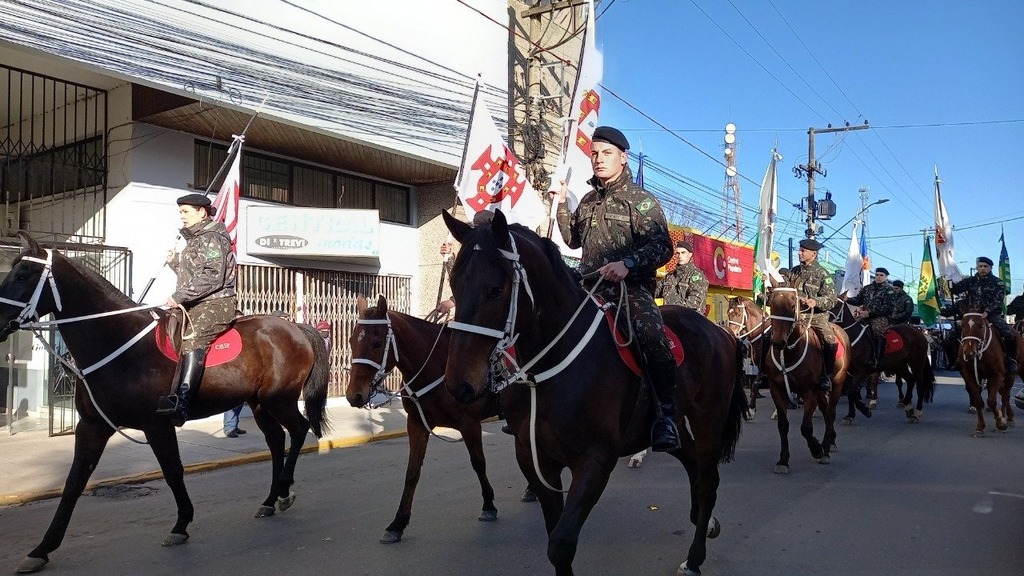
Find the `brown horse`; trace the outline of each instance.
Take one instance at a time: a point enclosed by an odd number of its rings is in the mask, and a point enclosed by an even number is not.
[[[743,296],[729,298],[727,313],[728,327],[738,339],[746,343],[746,349],[745,372],[749,375],[747,379],[750,387],[748,402],[749,408],[746,416],[746,420],[752,420],[756,414],[756,400],[759,394],[759,389],[763,381],[764,361],[771,324],[754,301]]]
[[[1014,414],[1010,397],[1012,386],[1017,374],[1007,372],[1002,340],[983,313],[977,310],[965,307],[961,321],[961,337],[957,360],[958,369],[965,382],[971,406],[976,414],[977,422],[974,437],[982,437],[985,432],[984,403],[981,396],[983,380],[988,391],[987,406],[994,416],[996,428],[1002,432],[1013,425]],[[1024,344],[1020,335],[1016,335],[1018,358],[1023,358]]]
[[[399,543],[410,520],[413,498],[419,479],[429,438],[435,425],[459,429],[469,454],[472,466],[478,477],[483,495],[483,506],[479,521],[493,521],[497,519],[497,510],[494,505],[494,491],[486,475],[486,462],[482,443],[481,420],[498,415],[497,396],[485,396],[469,404],[457,403],[443,387],[444,368],[448,353],[451,331],[438,324],[389,310],[384,296],[379,296],[376,306],[370,307],[361,295],[357,302],[358,319],[351,333],[350,344],[353,360],[346,395],[351,406],[359,408],[372,404],[371,398],[390,397],[383,388],[384,379],[396,366],[405,380],[400,395],[407,417],[409,455],[404,488],[398,511],[380,539],[381,543]]]
[[[830,393],[819,389],[819,380],[824,369],[821,344],[814,329],[799,320],[799,303],[796,289],[782,285],[771,290],[768,303],[772,313],[770,317],[771,323],[770,349],[765,364],[765,376],[768,380],[778,415],[777,423],[781,444],[780,456],[773,470],[776,474],[788,474],[790,454],[788,439],[789,425],[787,410],[787,399],[792,392],[803,400],[803,417],[800,429],[814,459],[823,464],[830,463],[830,451],[836,440],[835,424],[836,404],[843,393],[843,386],[847,379],[848,357],[846,353],[837,358],[831,378],[832,384]],[[813,412],[820,408],[825,424],[824,436],[820,442],[814,437]],[[829,323],[843,351],[849,349],[849,342],[845,332],[839,326]]]
[[[158,351],[154,327],[168,313],[138,306],[98,274],[52,250],[44,250],[23,232],[23,249],[0,286],[0,342],[20,327],[32,327],[33,320],[51,313],[84,381],[76,389],[76,405],[80,419],[75,431],[75,456],[55,515],[41,543],[19,565],[18,572],[35,572],[48,564],[48,555],[60,546],[76,504],[110,437],[121,427],[141,430],[150,444],[177,504],[177,520],[162,545],[173,546],[188,541],[187,525],[193,520],[194,509],[185,487],[175,428],[168,418],[155,415],[158,396],[168,393],[177,364]],[[269,495],[259,507],[256,517],[270,516],[291,506],[295,463],[311,426],[317,438],[328,429],[326,402],[329,368],[326,346],[315,329],[268,315],[238,320],[234,326],[241,336],[242,350],[236,359],[207,369],[190,412],[195,419],[220,414],[247,401],[257,424],[264,434],[272,457],[272,481]],[[297,400],[303,393],[308,420],[298,411]],[[292,440],[285,458],[285,428]]]
[[[580,286],[553,243],[518,225],[509,225],[500,210],[490,223],[473,228],[443,212],[446,225],[462,246],[450,278],[457,306],[446,372],[446,385],[457,400],[471,403],[499,388],[508,423],[515,433],[517,461],[541,502],[548,538],[547,554],[557,576],[570,576],[582,525],[600,497],[617,460],[649,446],[655,404],[648,386],[620,359],[618,337],[607,328],[603,310]],[[746,408],[738,340],[695,311],[669,305],[661,309],[666,323],[678,336],[688,354],[678,369],[674,398],[683,446],[671,454],[684,465],[690,482],[690,520],[696,528],[681,573],[697,574],[706,557],[706,538],[716,536],[721,528],[713,515],[719,483],[719,463],[732,459]],[[572,473],[567,499],[563,497],[561,473],[567,467]],[[513,341],[516,354],[510,357],[505,351]]]

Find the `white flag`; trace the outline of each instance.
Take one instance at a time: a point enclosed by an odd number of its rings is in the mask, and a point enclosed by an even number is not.
[[[568,118],[563,127],[563,145],[558,167],[552,178],[551,189],[557,189],[560,180],[565,179],[568,184],[568,192],[567,201],[570,212],[574,210],[582,197],[591,190],[588,180],[594,175],[591,160],[591,139],[598,124],[600,104],[600,95],[597,88],[602,78],[603,68],[603,56],[596,48],[595,40],[596,32],[593,0],[588,3],[588,17],[580,59],[578,65],[578,73]]]
[[[935,183],[935,229],[936,259],[938,263],[940,275],[951,281],[959,281],[963,277],[956,262],[953,239],[953,227],[951,223],[940,193],[940,182],[936,168]]]
[[[243,136],[233,136],[237,142],[237,148],[233,162],[212,205],[217,210],[213,221],[224,222],[228,235],[231,241],[232,250],[237,252],[237,230],[240,188],[240,170]]]
[[[455,184],[459,196],[470,219],[479,211],[500,209],[510,223],[519,223],[533,230],[537,229],[546,216],[543,204],[536,192],[527,180],[517,159],[505,143],[483,99],[476,98],[467,136],[466,153]]]
[[[858,238],[858,228],[861,224],[860,220],[855,220],[851,234],[851,238],[843,283],[839,293],[845,293],[850,297],[856,296],[864,285],[863,271],[864,263],[864,259],[862,255]]]
[[[757,272],[763,276],[769,275],[777,281],[781,281],[782,279],[772,261],[772,257],[777,209],[778,190],[777,169],[777,163],[782,157],[773,148],[772,156],[761,186],[759,206],[760,212],[758,223],[758,234],[755,246],[757,250],[754,263]]]

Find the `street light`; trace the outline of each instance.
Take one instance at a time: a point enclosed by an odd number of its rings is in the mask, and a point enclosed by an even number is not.
[[[852,217],[840,226],[822,242],[822,245],[826,243],[848,224],[852,222],[865,211],[872,206],[882,204],[888,202],[889,198],[882,198],[871,203],[863,207]]]

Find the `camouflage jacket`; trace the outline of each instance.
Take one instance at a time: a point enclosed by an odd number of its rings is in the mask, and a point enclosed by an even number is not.
[[[968,305],[985,312],[990,316],[997,316],[1002,317],[1002,306],[1006,296],[1005,282],[991,274],[985,276],[977,275],[966,278],[952,284],[950,290],[953,295],[966,293]]]
[[[891,320],[893,324],[908,322],[913,315],[916,308],[914,301],[910,295],[905,292],[901,294],[896,294],[896,298],[894,302],[893,311],[891,315]]]
[[[580,271],[583,275],[591,274],[605,264],[622,260],[628,257],[633,259],[634,264],[626,278],[627,285],[641,286],[653,293],[656,287],[656,270],[671,259],[673,250],[666,220],[661,206],[657,200],[642,188],[633,184],[631,171],[627,166],[618,178],[605,186],[595,177],[589,181],[593,188],[581,201],[574,212],[570,213],[565,202],[559,204],[557,215],[560,231],[567,246],[571,248],[582,248]]]
[[[693,309],[703,313],[704,311],[709,283],[705,274],[691,261],[684,265],[678,266],[659,282],[655,297],[663,298],[666,305],[677,305]]]
[[[874,282],[864,286],[856,296],[847,300],[848,304],[864,307],[868,314],[868,318],[887,317],[893,314],[896,295],[895,290],[889,282],[878,283]]]
[[[815,260],[808,264],[795,266],[791,271],[787,280],[789,285],[797,289],[798,295],[802,298],[815,299],[816,305],[809,313],[813,315],[827,314],[838,302],[833,277]]]
[[[230,241],[223,223],[205,220],[195,225],[181,230],[181,234],[186,240],[186,245],[181,254],[172,259],[169,265],[177,274],[177,285],[172,297],[174,301],[187,307],[191,307],[201,301],[209,299],[235,296],[236,264]]]

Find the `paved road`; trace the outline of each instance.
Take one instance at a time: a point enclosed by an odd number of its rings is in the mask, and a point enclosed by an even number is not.
[[[479,491],[462,445],[432,441],[410,527],[402,544],[383,546],[376,542],[396,510],[407,455],[404,438],[306,456],[299,460],[296,507],[271,519],[251,518],[265,491],[268,470],[264,462],[189,476],[186,481],[198,509],[190,543],[170,550],[158,546],[174,520],[170,493],[160,481],[127,488],[111,495],[82,497],[63,547],[53,554],[47,572],[57,575],[172,574],[285,574],[473,576],[482,575],[529,576],[552,573],[544,554],[545,541],[539,507],[517,501],[524,484],[513,462],[511,442],[493,423],[484,428],[491,480],[498,494],[499,521],[478,523]],[[876,417],[839,429],[839,450],[827,467],[812,462],[796,429],[791,439],[794,455],[788,477],[770,473],[778,452],[777,431],[765,412],[745,427],[736,461],[724,467],[717,514],[723,525],[722,536],[709,543],[706,575],[903,575],[972,574],[1017,576],[1024,572],[1024,427],[972,439],[974,417],[967,413],[963,386],[944,384],[919,425],[907,424],[895,406],[894,387],[884,385]],[[575,566],[580,575],[672,576],[682,560],[692,532],[687,520],[688,490],[683,470],[671,458],[653,454],[640,471],[620,467],[584,529]],[[57,503],[51,500],[0,510],[0,571],[12,570],[40,538]]]

